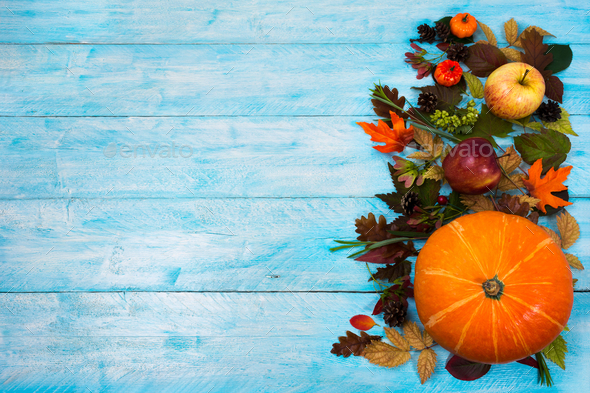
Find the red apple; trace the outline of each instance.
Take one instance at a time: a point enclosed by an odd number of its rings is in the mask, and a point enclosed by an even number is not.
[[[532,66],[521,62],[514,62],[503,65],[492,72],[485,83],[484,96],[487,106],[494,115],[504,119],[520,119],[530,115],[535,112],[542,102],[545,92],[545,84],[544,79],[540,72]]]
[[[502,173],[497,161],[497,157],[493,147],[489,141],[483,138],[478,137],[474,137],[465,140],[455,146],[448,154],[443,161],[442,165],[445,177],[452,189],[460,193],[474,195],[482,194],[493,189],[498,183],[502,177]]]

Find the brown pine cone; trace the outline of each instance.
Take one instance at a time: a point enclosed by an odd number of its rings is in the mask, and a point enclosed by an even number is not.
[[[442,42],[446,42],[448,39],[450,35],[450,27],[447,25],[443,23],[439,22],[437,22],[435,26],[436,33],[438,37]]]
[[[391,327],[401,326],[405,320],[406,315],[407,311],[401,301],[392,301],[383,306],[384,322]]]
[[[460,43],[454,43],[448,48],[447,53],[447,59],[459,62],[464,62],[468,59],[469,55],[468,49],[464,44]]]
[[[434,111],[437,105],[438,101],[438,100],[437,96],[433,93],[428,92],[424,92],[419,95],[418,100],[418,104],[420,107],[420,109],[428,113],[430,113]]]
[[[554,122],[561,119],[561,109],[557,102],[549,100],[547,103],[541,103],[540,107],[537,109],[536,113],[543,121],[548,122]]]
[[[429,43],[433,43],[436,37],[436,32],[435,28],[432,27],[427,24],[422,24],[424,25],[420,25],[417,29],[420,36],[420,38],[418,39],[411,39],[410,42],[418,42],[422,43],[425,42]]]

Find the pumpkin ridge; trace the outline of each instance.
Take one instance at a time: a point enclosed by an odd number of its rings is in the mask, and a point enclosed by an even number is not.
[[[478,282],[462,278],[452,274],[452,273],[441,269],[435,270],[436,269],[432,269],[430,270],[424,270],[424,274],[429,275],[433,275],[451,278],[461,281],[476,285],[477,286],[482,286]]]
[[[537,252],[538,252],[548,244],[552,242],[552,238],[548,237],[537,245],[534,251],[525,258],[520,261],[507,273],[503,276],[503,280],[504,280],[515,271],[519,268],[522,263],[527,262],[533,258]]]
[[[457,344],[455,347],[454,352],[458,352],[463,343],[468,330],[472,322],[475,317],[479,312],[485,301],[484,297],[481,302],[477,308],[475,309],[470,318],[463,328],[462,331],[461,335]]]
[[[432,327],[445,317],[448,313],[453,311],[466,304],[477,297],[482,295],[482,292],[478,292],[462,300],[457,301],[448,307],[431,316],[428,322],[426,323],[425,327]]]
[[[525,349],[527,353],[531,354],[531,352],[519,329],[517,324],[511,311],[501,302],[499,302],[502,308],[508,316],[513,326],[512,333],[513,339],[516,345],[517,343],[517,334],[523,348]],[[515,334],[516,331],[516,336]]]
[[[535,307],[527,303],[521,299],[512,295],[506,294],[504,295],[528,308],[532,311],[544,317],[556,325],[562,330],[564,329],[564,326],[561,324],[544,312],[537,307]]]
[[[496,315],[496,311],[495,309],[497,305],[493,301],[491,305],[492,309],[492,320],[491,318],[492,326],[492,338],[494,349],[495,358],[497,363],[499,362],[498,349],[497,325],[496,320],[497,322]]]
[[[538,282],[534,283],[520,283],[506,284],[503,286],[507,287],[511,286],[528,285],[532,286],[535,285],[555,285],[555,283],[549,282]]]
[[[463,244],[468,250],[479,268],[484,276],[487,276],[479,259],[470,244],[468,244],[462,233],[464,227],[455,220],[448,224],[451,229],[459,238]]]
[[[497,278],[502,263],[503,253],[505,245],[505,236],[506,228],[508,224],[506,221],[505,216],[501,217],[503,225],[502,227],[502,231],[498,231],[499,235],[499,253],[498,260],[496,266],[496,270],[494,274]]]

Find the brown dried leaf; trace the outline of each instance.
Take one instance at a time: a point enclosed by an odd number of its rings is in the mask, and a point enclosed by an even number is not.
[[[394,236],[386,231],[390,229],[386,221],[385,217],[381,215],[379,218],[379,222],[377,222],[373,213],[369,213],[366,219],[364,216],[355,220],[356,232],[360,235],[356,238],[361,241],[379,241],[388,239]]]
[[[528,215],[530,209],[530,205],[525,202],[521,202],[517,196],[512,196],[504,193],[501,197],[497,202],[497,204],[501,212],[508,214],[512,214],[524,217]]]
[[[524,36],[525,32],[529,32],[533,30],[535,31],[542,36],[550,36],[555,37],[554,35],[537,26],[528,26],[520,35],[519,37],[513,45],[518,47],[523,48],[522,44],[523,46],[522,40]]]
[[[378,267],[376,272],[367,280],[372,282],[373,278],[378,280],[382,280],[387,281],[391,283],[395,281],[396,279],[410,274],[412,264],[408,261],[404,260],[393,264],[387,265],[384,267]]]
[[[433,339],[426,330],[424,330],[423,335],[423,340],[424,344],[428,347],[432,346],[434,343]]]
[[[497,47],[497,40],[493,32],[489,27],[478,20],[477,22],[479,26],[484,33],[487,39],[488,43],[492,45]]]
[[[381,341],[381,336],[374,335],[370,335],[363,331],[362,331],[360,336],[357,335],[347,330],[346,336],[339,336],[339,343],[334,343],[332,348],[331,353],[336,354],[338,356],[348,357],[352,354],[355,356],[360,356],[367,345],[374,341]]]
[[[509,174],[518,168],[522,161],[522,158],[514,148],[514,146],[509,146],[511,147],[507,148],[505,153],[502,157],[498,158],[498,164],[502,166],[507,174]]]
[[[444,172],[443,168],[437,165],[432,165],[424,172],[423,177],[426,179],[440,180],[444,180]]]
[[[548,45],[543,43],[543,37],[535,30],[526,31],[525,30],[519,39],[525,52],[522,56],[522,61],[534,67],[546,77],[551,76],[551,70],[544,71],[547,66],[553,61],[553,53],[546,53],[548,50]]]
[[[522,60],[522,55],[523,53],[515,49],[506,47],[508,48],[500,48],[500,49],[509,60],[516,62],[521,62]]]
[[[391,328],[385,327],[384,330],[388,339],[391,341],[394,346],[403,351],[409,351],[410,349],[410,343],[396,330]]]
[[[522,189],[526,189],[523,181],[524,175],[522,174],[515,174],[510,176],[510,180],[504,176],[503,176],[498,184],[498,191],[506,191],[516,189],[519,187]]]
[[[541,201],[540,199],[527,195],[518,195],[518,198],[521,204],[528,203],[531,210]]]
[[[390,111],[392,111],[402,118],[407,119],[408,115],[396,108],[392,106],[381,101],[374,99],[370,99],[374,107],[374,111],[378,116],[389,119],[390,117]],[[404,108],[405,103],[406,99],[402,96],[400,97],[397,88],[391,89],[387,86],[383,86],[383,91],[388,98],[396,105],[401,108]]]
[[[462,203],[468,208],[475,212],[488,211],[494,211],[495,209],[493,204],[490,198],[482,195],[467,195],[461,194],[460,197]]]
[[[436,365],[437,357],[436,353],[431,349],[429,348],[422,351],[419,356],[417,364],[417,369],[420,376],[421,384],[424,384],[430,377],[434,371]]]
[[[584,267],[577,257],[575,255],[566,253],[565,255],[566,259],[572,268],[574,268],[580,270],[584,270]]]
[[[452,149],[450,145],[445,145],[440,158],[442,163],[443,160],[444,162],[444,160],[448,154]]]
[[[561,249],[561,240],[559,236],[556,232],[549,228],[544,226],[541,226],[548,234],[556,245],[558,245]]]
[[[562,245],[563,249],[567,249],[573,245],[577,240],[580,236],[580,231],[578,223],[575,219],[570,213],[563,209],[563,213],[557,216],[557,226],[561,236],[562,240]]]
[[[422,349],[426,348],[420,329],[416,323],[408,321],[404,323],[403,328],[405,337],[411,346],[418,350],[422,350]]]
[[[512,18],[504,24],[504,28],[507,41],[510,45],[513,45],[516,41],[518,37],[518,27],[517,22],[513,19],[515,18]]]
[[[379,341],[375,341],[368,345],[367,345],[362,355],[372,363],[381,366],[390,368],[399,366],[404,364],[412,358],[408,351],[403,351],[388,344]]]
[[[426,160],[430,160],[434,158],[433,157],[430,153],[421,151],[417,151],[407,156],[407,158],[412,159]]]

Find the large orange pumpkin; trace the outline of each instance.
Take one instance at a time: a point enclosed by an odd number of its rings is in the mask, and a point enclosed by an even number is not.
[[[438,344],[453,353],[472,361],[491,364],[512,362],[539,352],[553,341],[563,330],[569,318],[573,303],[572,275],[561,248],[555,244],[543,229],[522,217],[496,212],[486,211],[461,217],[442,227],[432,234],[420,252],[416,263],[415,284],[415,299],[419,317],[426,329]]]

